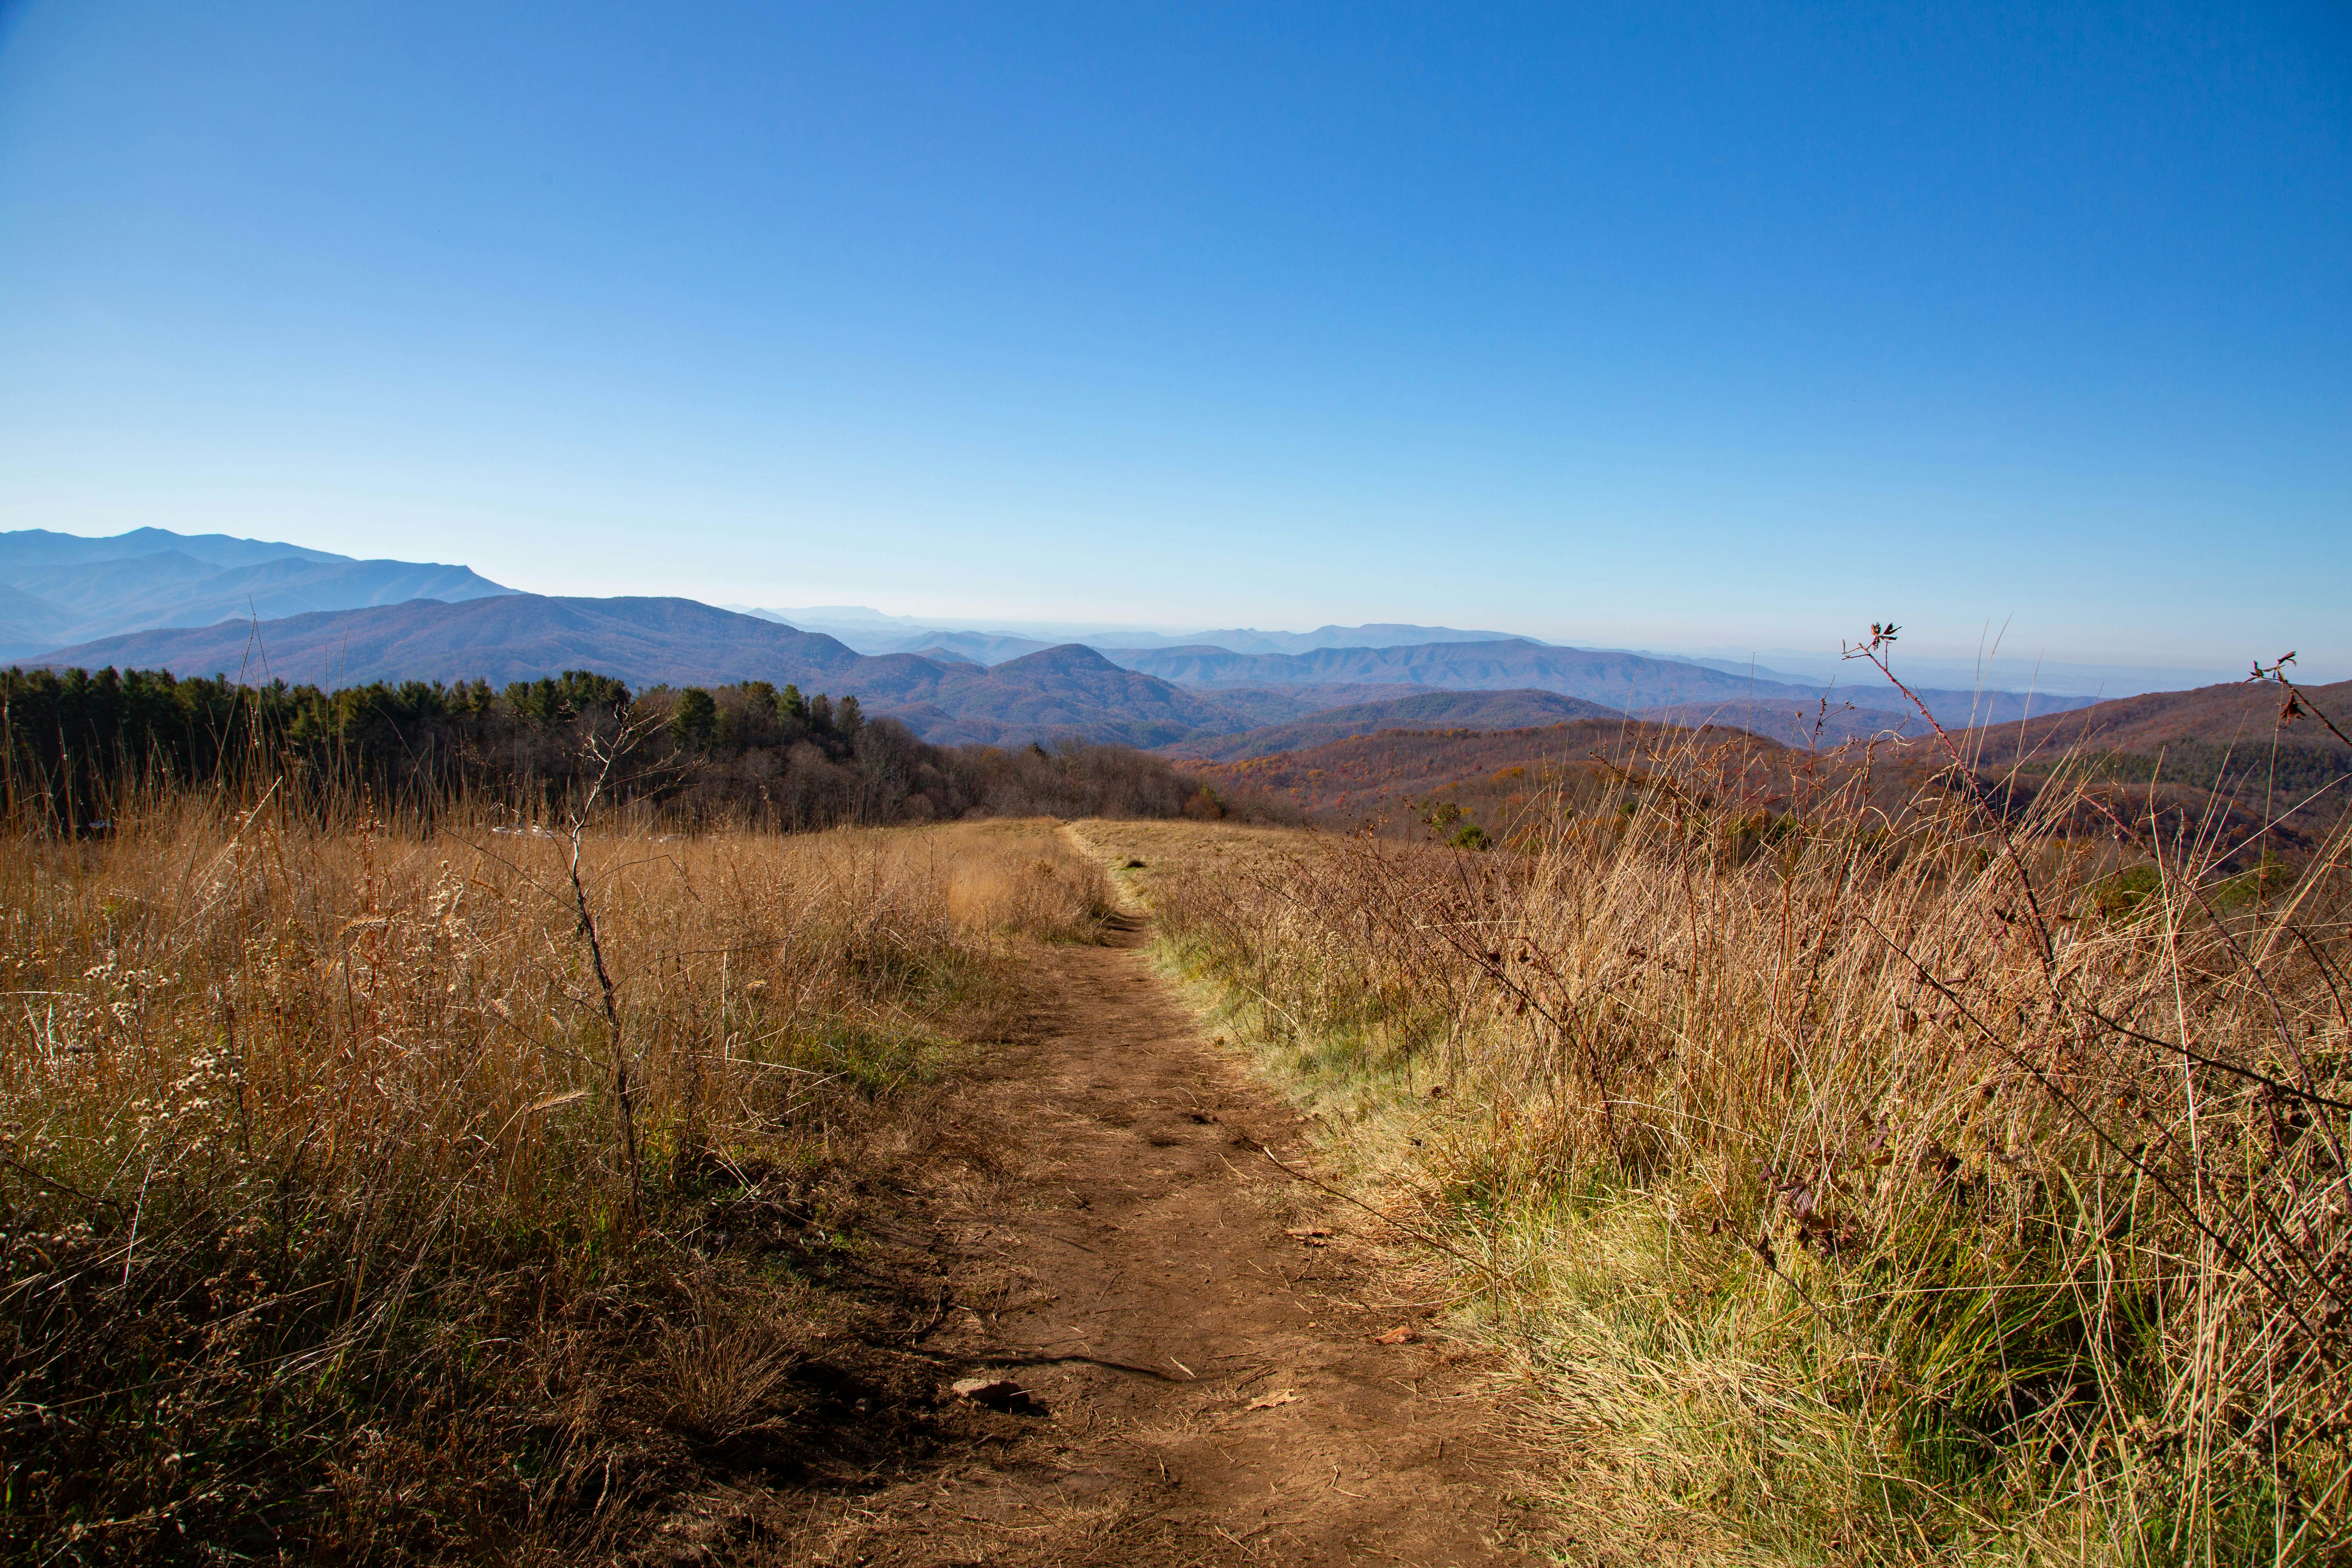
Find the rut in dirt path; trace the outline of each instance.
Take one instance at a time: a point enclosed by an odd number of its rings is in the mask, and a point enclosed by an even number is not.
[[[1299,1122],[1276,1095],[1201,1036],[1143,958],[1144,921],[1128,916],[1102,946],[1051,948],[1036,959],[1037,1035],[985,1071],[950,1139],[964,1157],[934,1166],[925,1205],[952,1240],[954,1300],[922,1352],[998,1374],[1020,1389],[992,1419],[991,1442],[808,1522],[796,1546],[801,1560],[882,1563],[1505,1563],[1532,1561],[1512,1547],[1535,1522],[1509,1501],[1517,1460],[1477,1358],[1429,1332],[1428,1308],[1396,1300],[1353,1230],[1371,1222],[1282,1175],[1258,1148],[1303,1162]]]

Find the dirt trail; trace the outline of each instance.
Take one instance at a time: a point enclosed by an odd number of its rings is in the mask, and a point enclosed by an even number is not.
[[[881,1563],[1526,1563],[1510,1543],[1534,1523],[1508,1500],[1516,1462],[1492,1391],[1468,1353],[1427,1332],[1427,1310],[1395,1301],[1351,1232],[1378,1223],[1283,1176],[1257,1150],[1261,1142],[1297,1163],[1301,1125],[1279,1099],[1201,1037],[1143,959],[1143,921],[1125,918],[1106,946],[1054,948],[1036,960],[1037,1034],[989,1067],[950,1140],[964,1154],[931,1166],[924,1205],[950,1239],[954,1304],[922,1342],[923,1353],[1013,1381],[1044,1409],[982,1412],[981,1436],[933,1468],[808,1519],[793,1553],[804,1561]],[[1411,1340],[1382,1345],[1374,1337],[1410,1326]]]

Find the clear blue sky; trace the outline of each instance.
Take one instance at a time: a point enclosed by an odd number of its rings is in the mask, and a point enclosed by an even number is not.
[[[460,561],[521,588],[790,604],[856,601],[903,613],[1280,626],[1402,618],[1646,646],[1819,646],[1889,614],[1940,651],[2011,616],[2011,648],[2107,661],[2229,664],[2289,648],[2352,667],[2352,12],[2336,3],[2242,5],[1144,6],[373,4],[31,0],[0,15],[0,527],[224,529],[365,554]]]

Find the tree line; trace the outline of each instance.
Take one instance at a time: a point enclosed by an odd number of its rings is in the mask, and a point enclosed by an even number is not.
[[[277,681],[265,685],[110,668],[0,671],[0,740],[5,740],[5,814],[12,830],[71,835],[100,831],[143,797],[194,787],[275,787],[316,808],[343,803],[414,815],[426,824],[451,812],[559,817],[597,788],[600,802],[648,805],[684,823],[746,822],[784,830],[1000,815],[1163,816],[1203,810],[1203,785],[1139,751],[1073,740],[1017,749],[929,745],[896,720],[867,718],[856,700],[761,682],[632,690],[621,680],[583,669],[495,689],[486,680],[379,682],[334,689]]]

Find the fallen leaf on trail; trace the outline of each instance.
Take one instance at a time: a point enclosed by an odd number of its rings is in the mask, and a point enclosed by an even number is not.
[[[1253,1410],[1269,1408],[1296,1402],[1299,1399],[1295,1392],[1287,1389],[1275,1392],[1249,1402],[1246,1409]]]
[[[1373,1337],[1373,1342],[1382,1345],[1396,1345],[1412,1342],[1419,1338],[1417,1331],[1410,1325],[1402,1325]]]

